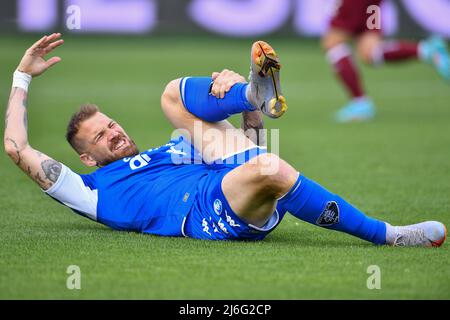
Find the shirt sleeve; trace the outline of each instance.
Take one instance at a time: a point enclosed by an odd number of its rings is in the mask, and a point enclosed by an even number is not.
[[[80,175],[74,172],[62,163],[61,173],[55,184],[44,192],[59,202],[70,208],[76,212],[97,222],[97,212],[98,190],[94,189],[86,184]]]

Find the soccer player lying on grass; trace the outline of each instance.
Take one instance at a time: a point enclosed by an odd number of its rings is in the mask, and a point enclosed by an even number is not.
[[[384,41],[382,33],[382,26],[375,24],[382,22],[381,17],[377,16],[378,21],[373,20],[373,14],[370,7],[381,5],[383,0],[341,0],[336,2],[338,6],[329,24],[329,29],[322,38],[322,46],[338,78],[351,96],[350,102],[336,113],[336,121],[343,122],[368,120],[374,117],[376,111],[372,100],[367,96],[360,78],[357,66],[353,59],[352,51],[349,44],[351,40],[355,41],[357,54],[365,64],[378,66],[387,63],[397,63],[412,60],[420,60],[435,67],[438,72],[445,80],[450,81],[450,59],[444,40],[437,36],[418,42],[399,40]],[[371,23],[375,23],[373,30]]]
[[[243,113],[244,128],[262,129],[262,113],[273,118],[279,118],[286,110],[286,104],[280,90],[278,56],[267,43],[260,41],[254,43],[251,50],[251,71],[248,85],[242,76],[227,70],[209,77],[188,77],[171,81],[166,87],[161,98],[163,112],[175,127],[183,130],[185,138],[181,136],[162,146],[140,152],[133,141],[119,124],[104,114],[94,105],[85,105],[72,117],[68,126],[67,139],[85,165],[100,167],[90,174],[77,174],[64,165],[31,147],[27,138],[27,90],[32,77],[36,77],[61,60],[58,56],[45,61],[44,56],[63,43],[58,33],[43,37],[27,50],[14,75],[12,90],[6,114],[6,126],[4,140],[5,150],[15,163],[50,196],[82,215],[117,230],[133,231],[164,236],[179,236],[215,240],[261,240],[279,224],[287,211],[300,219],[318,226],[347,233],[379,245],[384,244],[399,246],[440,246],[446,239],[446,228],[441,222],[429,221],[413,225],[397,227],[369,217],[337,195],[330,192],[303,175],[276,155],[269,153],[224,119],[232,114]],[[248,136],[257,141],[251,130],[247,130]]]

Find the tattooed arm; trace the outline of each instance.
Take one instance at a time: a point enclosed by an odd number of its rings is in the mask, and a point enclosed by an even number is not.
[[[61,170],[61,164],[40,152],[35,150],[29,145],[27,135],[27,114],[26,103],[27,93],[24,89],[13,87],[7,110],[5,124],[5,132],[4,139],[5,151],[18,166],[45,190],[51,187],[58,177]]]
[[[45,190],[51,187],[56,181],[60,174],[62,165],[58,162],[31,147],[28,142],[27,113],[27,90],[28,84],[24,84],[24,80],[15,78],[8,104],[5,117],[4,148],[6,152],[16,164],[29,176]],[[25,77],[29,76],[36,77],[61,60],[59,57],[53,57],[46,61],[42,58],[55,48],[63,43],[63,40],[57,40],[61,34],[54,34],[44,37],[34,44],[31,48],[27,50],[19,65],[18,70]]]
[[[247,137],[258,146],[265,147],[266,143],[267,135],[264,129],[263,115],[261,111],[257,110],[253,111],[246,111],[242,112],[241,124],[241,128],[244,132]]]

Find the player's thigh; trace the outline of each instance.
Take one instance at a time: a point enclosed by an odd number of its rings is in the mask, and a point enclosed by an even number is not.
[[[332,27],[322,36],[321,41],[321,46],[324,51],[327,51],[337,46],[338,45],[349,42],[352,38],[352,34],[347,31],[342,29]]]
[[[374,60],[373,59],[375,50],[377,50],[383,41],[382,36],[378,31],[366,31],[359,36],[356,41],[356,44],[358,56],[362,61],[368,64],[372,64]]]
[[[298,177],[298,171],[274,154],[263,154],[251,159],[251,160],[227,173],[222,180],[222,190],[230,206],[237,215],[245,221],[259,227],[264,225],[272,215],[275,209],[277,203],[276,199],[288,192],[295,183]]]
[[[166,87],[161,99],[161,104],[163,112],[171,123],[177,130],[180,133],[191,141],[197,150],[201,151],[205,161],[210,162],[227,156],[228,155],[240,152],[257,146],[251,140],[246,137],[242,130],[236,128],[227,121],[211,122],[204,121],[187,111],[183,104],[179,89],[181,79],[177,79],[170,82]]]

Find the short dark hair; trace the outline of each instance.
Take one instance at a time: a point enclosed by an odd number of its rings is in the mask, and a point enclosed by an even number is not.
[[[76,137],[80,127],[80,124],[91,117],[96,113],[100,111],[99,107],[97,105],[88,103],[89,104],[84,104],[80,106],[79,111],[78,111],[72,115],[68,124],[66,134],[66,139],[75,151],[80,155],[83,151],[83,147],[82,142],[78,139]]]

